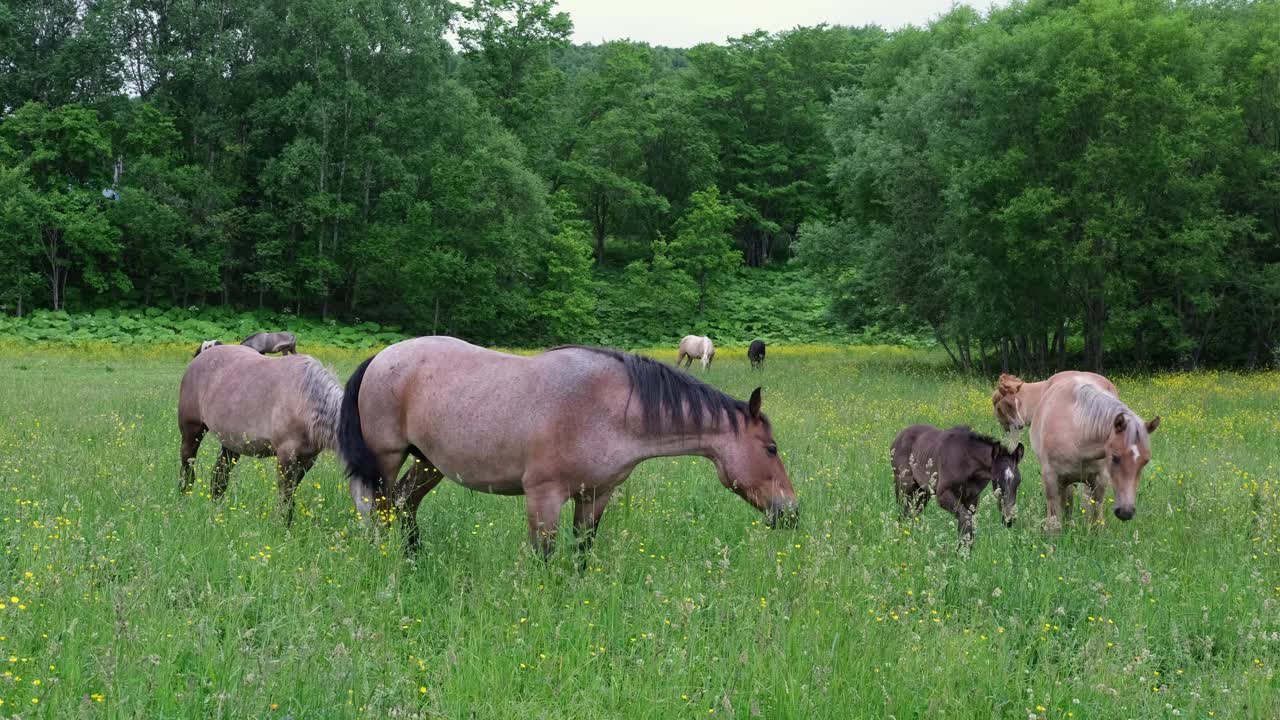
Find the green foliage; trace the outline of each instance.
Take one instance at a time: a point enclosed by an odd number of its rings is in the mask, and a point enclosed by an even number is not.
[[[699,289],[697,309],[701,313],[704,308],[709,292],[722,283],[724,278],[743,262],[741,253],[733,247],[729,232],[736,218],[736,210],[722,202],[718,189],[713,186],[705,190],[694,192],[690,197],[688,206],[676,225],[677,235],[666,249],[675,267],[695,280]]]

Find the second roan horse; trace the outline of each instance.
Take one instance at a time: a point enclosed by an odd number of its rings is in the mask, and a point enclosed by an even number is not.
[[[597,348],[568,346],[527,358],[491,351],[448,337],[424,337],[397,343],[362,363],[348,381],[340,424],[339,441],[358,510],[366,516],[374,506],[389,513],[395,503],[409,522],[410,546],[417,543],[416,511],[424,496],[446,476],[477,492],[526,496],[529,540],[545,559],[552,551],[561,507],[569,498],[574,500],[574,526],[581,552],[586,550],[613,491],[646,459],[663,456],[701,455],[713,461],[721,483],[765,514],[768,524],[793,525],[797,517],[798,504],[766,416],[762,413],[760,389],[745,403],[650,358]],[[390,486],[407,456],[418,459],[394,488]]]

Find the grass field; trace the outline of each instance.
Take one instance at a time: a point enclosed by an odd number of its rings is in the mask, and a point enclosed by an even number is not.
[[[964,423],[993,432],[988,381],[949,375],[929,356],[891,348],[771,348],[766,373],[751,375],[741,350],[721,351],[708,379],[741,398],[758,382],[803,509],[799,530],[766,530],[758,513],[720,486],[707,460],[677,459],[642,464],[606,513],[587,574],[575,573],[567,541],[547,566],[527,549],[523,500],[479,495],[446,483],[422,504],[424,550],[414,563],[403,558],[397,538],[377,542],[356,520],[334,457],[325,456],[299,490],[300,514],[289,531],[275,512],[274,468],[258,461],[241,462],[221,503],[202,496],[217,448],[211,437],[201,452],[196,495],[177,493],[176,389],[190,349],[141,353],[0,349],[0,604],[0,715],[28,717],[249,718],[862,718],[1280,718],[1280,375],[1209,373],[1114,378],[1124,398],[1143,416],[1163,415],[1133,521],[1091,528],[1079,517],[1055,538],[1038,529],[1044,506],[1034,454],[1024,460],[1020,518],[1012,530],[1001,527],[991,497],[984,497],[973,556],[957,556],[954,519],[934,505],[917,522],[901,523],[894,507],[886,447],[898,429],[911,422]],[[360,356],[319,353],[345,378]]]

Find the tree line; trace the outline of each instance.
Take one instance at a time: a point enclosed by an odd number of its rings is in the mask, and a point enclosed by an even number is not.
[[[1143,364],[1264,363],[1274,354],[1280,282],[1280,22],[1276,2],[1017,2],[984,15],[960,6],[923,28],[809,27],[675,50],[627,41],[575,47],[571,19],[548,0],[481,0],[461,6],[442,0],[16,0],[0,9],[0,303],[10,312],[124,304],[225,304],[402,324],[412,331],[515,344],[599,339],[601,322],[671,325],[674,337],[707,317],[741,269],[793,263],[811,274],[838,320],[852,329],[926,333],[961,366],[1047,370],[1078,354],[1099,369],[1107,355]]]

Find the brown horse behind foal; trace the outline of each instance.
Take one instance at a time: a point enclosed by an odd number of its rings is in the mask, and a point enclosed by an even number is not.
[[[794,524],[798,505],[756,390],[747,404],[652,359],[598,348],[567,346],[528,358],[491,351],[448,337],[423,337],[395,344],[361,364],[348,381],[338,437],[358,511],[367,516],[374,503],[389,513],[393,501],[409,521],[409,545],[417,545],[416,511],[424,496],[446,476],[472,490],[504,495],[526,495],[529,540],[545,559],[552,552],[561,506],[574,499],[574,526],[581,552],[587,550],[611,494],[643,460],[661,456],[698,455],[713,460],[722,483],[766,515],[768,523]],[[409,454],[418,459],[395,487],[388,487]]]
[[[1094,373],[1079,371],[1062,371],[1043,381],[1027,383],[1020,378],[1009,374],[1001,374],[992,397],[994,415],[1006,434],[1006,444],[1011,447],[1021,433],[1032,421],[1045,394],[1052,385],[1059,381],[1080,378],[1090,380],[1109,393],[1118,397],[1118,393],[1114,385],[1105,377]]]
[[[1046,529],[1052,532],[1060,529],[1065,512],[1064,498],[1073,483],[1084,482],[1090,490],[1091,522],[1101,523],[1108,480],[1114,487],[1115,515],[1125,522],[1135,515],[1136,494],[1142,470],[1151,457],[1149,436],[1161,424],[1158,416],[1146,423],[1107,388],[1086,377],[1076,377],[1050,386],[1040,403],[1032,423],[1031,442],[1041,464],[1043,485],[1046,497]]]
[[[180,491],[188,492],[194,479],[194,460],[205,432],[211,429],[223,445],[211,480],[211,495],[216,498],[225,494],[229,471],[242,454],[257,457],[276,456],[279,475],[279,490],[288,523],[292,520],[294,491],[321,451],[336,449],[335,433],[343,391],[336,378],[315,359],[302,354],[269,359],[248,346],[220,345],[202,346],[186,370],[179,389],[178,420],[182,439]]]

